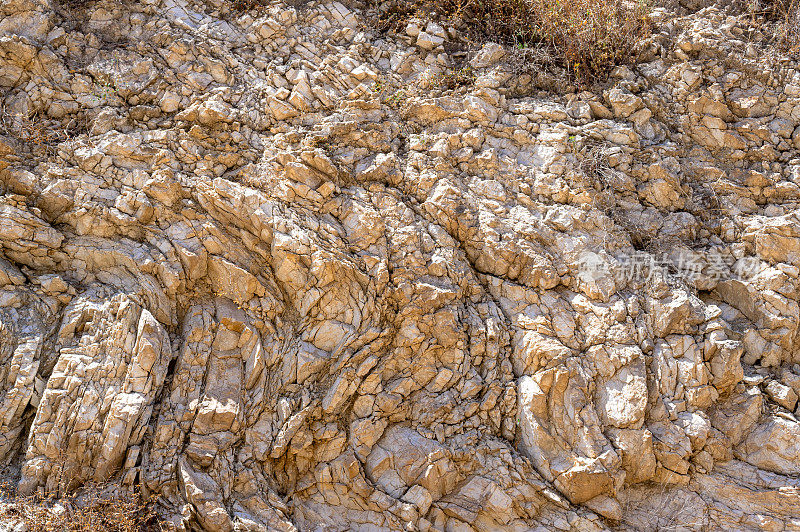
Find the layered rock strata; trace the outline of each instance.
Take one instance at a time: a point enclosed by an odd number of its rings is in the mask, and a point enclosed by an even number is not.
[[[436,83],[462,65],[444,49],[458,36],[435,23],[413,22],[401,33],[381,33],[370,27],[363,7],[335,2],[275,3],[241,14],[217,0],[98,1],[72,8],[41,0],[6,0],[0,3],[0,100],[5,114],[0,159],[0,462],[18,466],[21,493],[58,493],[94,483],[159,496],[159,510],[175,530],[547,530],[664,529],[799,530],[800,526],[799,320],[800,224],[800,72],[748,32],[747,21],[716,5],[691,13],[655,10],[656,29],[640,64],[616,69],[609,83],[593,92],[552,94],[527,91],[502,46],[489,44],[468,54],[475,82],[443,91]]]

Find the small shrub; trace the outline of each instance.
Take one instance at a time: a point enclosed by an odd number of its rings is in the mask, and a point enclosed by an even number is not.
[[[734,2],[733,6],[736,11],[748,17],[751,25],[758,28],[779,50],[795,56],[800,50],[800,0],[744,0],[742,1]]]
[[[260,0],[233,0],[230,2],[230,6],[233,11],[239,14],[247,12],[255,9],[261,6]]]
[[[438,76],[432,82],[437,88],[445,90],[467,85],[471,85],[475,81],[476,77],[475,73],[470,66],[465,66],[465,67],[458,69],[446,71]]]
[[[408,0],[381,3],[379,7],[379,26],[383,29],[401,29],[403,22],[412,16],[435,19],[453,24],[472,40],[480,42],[490,40],[521,49],[533,47],[545,48],[556,65],[562,67],[571,78],[581,84],[588,84],[606,75],[612,68],[635,58],[637,47],[651,32],[648,16],[649,7],[645,1],[611,0]]]
[[[79,496],[75,495],[55,500],[35,496],[23,497],[15,494],[7,487],[0,487],[0,523],[4,520],[21,521],[29,532],[159,532],[163,530],[155,512],[153,501],[145,501],[137,494],[125,496],[118,495],[106,496],[94,490],[87,490]]]
[[[768,18],[779,21],[784,21],[792,14],[796,14],[800,2],[797,0],[765,0],[762,2],[756,2],[755,9],[763,11]]]
[[[241,14],[259,10],[269,7],[271,4],[266,0],[230,0],[229,5],[230,9],[237,14]],[[309,0],[284,0],[284,3],[295,8],[302,8],[307,4]]]
[[[73,117],[67,121],[56,119],[49,119],[36,111],[28,114],[11,113],[6,106],[0,104],[0,136],[4,136],[15,140],[23,151],[38,154],[51,155],[55,154],[58,144],[72,139],[88,131],[88,125],[86,116],[82,114]]]
[[[771,0],[766,4],[768,18],[775,20],[778,24],[775,36],[777,44],[785,51],[792,53],[797,53],[800,49],[800,0]]]
[[[60,135],[47,125],[43,119],[36,114],[28,115],[15,115],[9,112],[4,105],[0,109],[0,134],[14,138],[23,143],[37,146],[50,145],[63,139]]]

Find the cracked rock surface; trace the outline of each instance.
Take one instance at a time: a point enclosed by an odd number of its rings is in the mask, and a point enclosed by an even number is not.
[[[485,531],[655,529],[800,530],[800,70],[747,33],[746,20],[715,4],[692,13],[655,10],[656,29],[641,64],[616,69],[609,83],[593,92],[524,95],[502,47],[491,43],[469,53],[475,82],[443,90],[430,81],[460,67],[445,49],[454,34],[438,24],[412,23],[400,34],[372,30],[363,6],[326,1],[271,3],[241,15],[220,0],[100,0],[72,10],[49,0],[1,0],[0,5],[0,103],[5,113],[0,145],[0,453],[21,493],[55,493],[93,484],[156,495],[169,528],[176,531],[325,530]]]

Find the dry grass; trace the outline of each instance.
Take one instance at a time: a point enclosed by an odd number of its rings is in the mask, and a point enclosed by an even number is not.
[[[0,488],[0,522],[4,520],[22,522],[28,532],[161,532],[163,529],[155,513],[153,501],[145,501],[137,494],[123,496],[115,495],[104,495],[98,490],[83,490],[82,494],[65,497],[57,500],[35,497],[24,497],[14,494],[12,490],[5,486]]]
[[[773,41],[781,51],[794,55],[800,54],[800,0],[747,0],[746,11],[754,25],[758,24],[764,28],[768,29],[767,33],[771,35]]]
[[[46,146],[51,145],[65,139],[65,136],[59,134],[44,120],[37,114],[27,116],[19,114],[11,114],[4,105],[0,109],[0,134],[13,138],[27,145],[34,146]]]
[[[59,143],[69,140],[86,131],[85,119],[75,117],[66,124],[60,120],[47,118],[38,113],[24,114],[12,113],[5,106],[0,104],[0,135],[14,139],[35,153],[41,151],[52,154]]]
[[[239,14],[253,10],[261,6],[262,2],[259,0],[231,0],[230,4],[231,10],[238,14]]]
[[[521,49],[534,48],[547,50],[555,65],[561,67],[572,80],[584,85],[605,77],[613,67],[635,59],[638,46],[651,32],[648,16],[649,8],[644,0],[396,0],[392,2],[379,2],[379,28],[400,30],[407,19],[414,16],[427,20],[434,19],[451,24],[470,40],[476,42],[494,41]]]
[[[794,54],[800,53],[800,0],[774,0],[767,2],[768,12],[768,16],[774,19],[778,22],[778,27],[776,33],[776,43],[785,51]]]
[[[234,13],[239,14],[256,10],[268,8],[271,4],[265,0],[229,0],[228,4],[230,8]],[[284,0],[285,4],[295,8],[301,8],[311,0]]]
[[[764,0],[760,1],[755,0],[753,7],[757,10],[764,12],[766,16],[774,20],[783,21],[791,14],[796,14],[800,3],[798,0]]]

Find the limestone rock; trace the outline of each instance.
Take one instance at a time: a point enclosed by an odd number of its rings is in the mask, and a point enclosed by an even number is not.
[[[797,403],[797,395],[793,389],[776,381],[772,381],[766,386],[765,390],[769,397],[774,401],[788,410],[793,411]]]
[[[121,496],[136,489],[156,498],[168,530],[405,530],[440,531],[661,529],[788,530],[798,529],[798,397],[800,393],[800,75],[749,16],[735,16],[731,3],[682,1],[651,10],[654,31],[638,63],[614,67],[602,91],[547,92],[548,71],[519,72],[519,60],[537,52],[487,43],[465,44],[463,29],[412,16],[380,33],[367,20],[375,14],[356,2],[275,2],[241,13],[216,0],[81,3],[70,7],[37,0],[6,0],[0,4],[0,461],[20,492],[54,496],[98,484]],[[396,16],[390,3],[377,3],[378,16]]]
[[[736,453],[743,460],[762,469],[786,475],[797,475],[800,470],[797,446],[800,433],[800,424],[796,421],[780,417],[771,416],[762,423],[758,424],[736,449]]]

